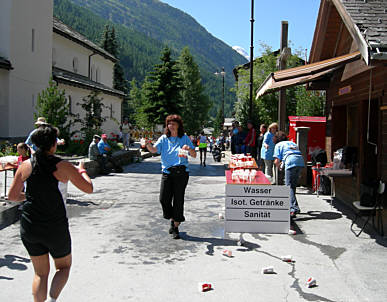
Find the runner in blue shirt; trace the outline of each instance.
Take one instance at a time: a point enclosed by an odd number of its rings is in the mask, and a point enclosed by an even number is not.
[[[290,186],[290,213],[291,217],[295,217],[297,213],[300,213],[300,211],[296,197],[296,189],[299,176],[302,170],[305,166],[303,157],[297,145],[293,142],[287,141],[287,137],[285,133],[279,132],[275,137],[276,144],[274,149],[274,153],[275,163],[277,167],[281,167],[285,169],[285,185]]]
[[[184,134],[183,121],[179,115],[170,115],[166,117],[165,126],[165,134],[161,136],[153,147],[149,142],[145,145],[150,152],[161,154],[161,158],[162,174],[160,190],[160,202],[162,206],[163,213],[163,217],[170,220],[170,227],[169,232],[175,240],[180,238],[178,228],[181,222],[185,221],[184,212],[184,200],[185,190],[189,179],[188,158],[181,152],[188,152],[191,157],[196,157],[196,153],[195,148],[188,136]]]

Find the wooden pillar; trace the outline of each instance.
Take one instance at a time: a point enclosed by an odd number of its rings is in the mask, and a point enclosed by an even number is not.
[[[281,40],[280,49],[281,51],[279,63],[279,70],[281,70],[286,69],[287,57],[287,55],[285,55],[286,50],[288,47],[288,22],[286,21],[281,21]],[[279,93],[278,114],[278,116],[279,130],[286,132],[286,89],[282,88]]]

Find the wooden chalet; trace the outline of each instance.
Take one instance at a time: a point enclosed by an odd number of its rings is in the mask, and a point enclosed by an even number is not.
[[[354,172],[352,177],[335,178],[336,195],[340,200],[350,203],[355,200],[359,200],[360,192],[360,185],[371,180],[380,179],[387,183],[387,4],[387,0],[321,0],[309,61],[307,65],[272,73],[258,90],[257,96],[286,87],[302,84],[307,84],[309,90],[325,90],[327,99],[326,110],[327,119],[326,140],[326,149],[329,159],[332,160],[333,152],[345,146],[355,147],[357,151],[357,160],[353,167]]]

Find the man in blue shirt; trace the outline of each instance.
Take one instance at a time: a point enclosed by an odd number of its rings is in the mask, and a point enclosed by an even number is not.
[[[274,163],[281,169],[285,169],[285,185],[290,186],[290,216],[294,218],[300,211],[296,197],[296,189],[299,176],[302,170],[305,166],[303,157],[297,145],[293,142],[287,141],[287,137],[285,133],[280,132],[276,134],[275,139],[274,139],[276,143],[273,156],[275,159]]]
[[[115,172],[119,173],[123,172],[123,170],[121,166],[117,164],[111,155],[110,156],[111,151],[111,147],[108,143],[107,140],[107,136],[106,134],[102,134],[101,136],[102,140],[98,143],[98,149],[101,155],[102,155],[102,159],[106,162],[110,162],[113,165]]]

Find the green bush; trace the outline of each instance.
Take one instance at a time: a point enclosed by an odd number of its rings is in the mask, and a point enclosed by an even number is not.
[[[13,144],[8,141],[2,141],[4,142],[0,142],[0,157],[7,156],[17,156],[17,144]]]

